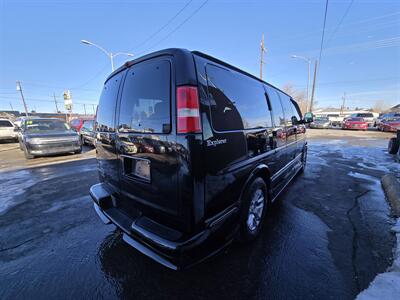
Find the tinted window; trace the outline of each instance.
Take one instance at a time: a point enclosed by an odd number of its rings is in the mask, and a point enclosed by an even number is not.
[[[284,112],[285,120],[285,125],[287,126],[291,126],[292,124],[292,117],[295,116],[293,108],[293,104],[291,102],[290,97],[278,91],[281,101]]]
[[[68,130],[70,129],[68,125],[62,121],[57,120],[39,119],[34,119],[32,120],[27,120],[25,123],[25,130],[30,133],[48,131],[63,131]]]
[[[274,123],[274,126],[278,127],[284,125],[284,116],[282,107],[280,99],[276,89],[270,86],[266,85],[265,88],[266,88],[270,103],[272,107],[272,115]]]
[[[10,121],[4,120],[0,120],[0,127],[13,127],[12,123]]]
[[[169,132],[171,127],[170,112],[170,63],[167,61],[159,61],[147,62],[132,66],[128,71],[123,88],[121,101],[119,125],[119,131],[126,132],[139,132],[162,133]]]
[[[263,89],[261,83],[249,77],[234,71],[225,69],[210,65],[208,65],[207,70],[208,90],[210,97],[210,103],[213,127],[218,131],[248,129],[262,127],[272,127],[271,119]]]
[[[80,120],[79,119],[75,119],[73,120],[69,123],[73,126],[79,126],[80,124]]]
[[[368,118],[373,118],[373,114],[371,113],[359,113],[358,115],[357,113],[357,117]]]
[[[97,131],[112,132],[114,131],[114,121],[115,109],[119,86],[122,79],[124,73],[121,72],[111,78],[105,83],[100,99],[98,109],[96,122],[98,124],[96,129]]]
[[[94,121],[92,120],[88,120],[90,121],[84,121],[83,126],[85,128],[91,130],[93,130],[94,125]]]

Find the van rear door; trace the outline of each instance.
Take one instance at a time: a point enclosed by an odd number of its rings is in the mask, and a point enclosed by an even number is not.
[[[178,196],[178,182],[177,177],[178,171],[176,137],[174,131],[172,119],[175,115],[172,108],[173,104],[171,100],[175,95],[173,77],[172,60],[168,57],[160,57],[135,64],[128,69],[121,93],[120,103],[117,109],[117,149],[120,161],[120,187],[121,197],[119,206],[129,213],[134,214],[138,210],[155,219],[176,220],[179,224],[180,207]]]

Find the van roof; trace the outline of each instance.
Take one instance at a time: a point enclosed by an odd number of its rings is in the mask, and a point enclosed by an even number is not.
[[[160,56],[166,55],[170,55],[174,56],[179,55],[186,58],[186,59],[190,59],[193,54],[227,67],[259,81],[272,87],[278,90],[288,96],[288,97],[293,98],[290,95],[278,88],[269,83],[264,81],[253,75],[245,71],[214,57],[199,51],[190,51],[186,49],[182,48],[168,48],[162,50],[156,51],[145,55],[133,60],[129,61],[125,63],[120,67],[114,71],[107,77],[106,82],[112,77],[116,74],[137,63],[153,58]]]

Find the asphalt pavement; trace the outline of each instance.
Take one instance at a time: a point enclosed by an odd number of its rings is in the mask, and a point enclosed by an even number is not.
[[[223,253],[206,262],[181,272],[174,272],[159,265],[125,244],[113,225],[104,226],[94,212],[88,192],[90,186],[98,181],[95,159],[91,153],[74,160],[57,158],[48,160],[43,159],[18,168],[7,164],[0,172],[0,299],[74,299],[79,298],[190,299],[353,299],[379,273],[384,271],[391,263],[394,238],[390,233],[392,221],[379,180],[386,173],[400,174],[400,166],[386,150],[388,136],[377,132],[350,133],[332,130],[310,131],[308,162],[305,172],[297,176],[268,213],[263,232],[259,239],[251,245],[234,244]],[[0,163],[6,157],[14,157],[19,150],[0,151]]]

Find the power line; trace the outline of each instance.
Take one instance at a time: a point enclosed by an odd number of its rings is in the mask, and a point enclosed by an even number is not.
[[[29,97],[24,99],[27,101],[34,102],[39,102],[54,103],[54,100],[48,100],[36,98],[31,98]],[[9,101],[6,99],[14,99],[18,100],[20,98],[16,97],[8,97],[1,96],[0,99],[0,101]],[[90,102],[72,102],[75,104],[88,104],[90,105],[98,103],[96,102],[99,100],[91,100],[93,101],[97,103]],[[63,104],[65,102],[61,101],[57,101],[57,103],[59,103]]]
[[[188,21],[203,7],[204,7],[208,0],[205,0],[197,9],[179,24],[163,38],[154,44],[143,51],[139,52],[138,55],[140,55],[155,47],[165,40],[175,32],[181,27]]]
[[[347,8],[344,14],[338,24],[335,28],[333,32],[326,43],[326,44],[330,44],[329,43],[332,39],[340,27],[342,23],[346,17],[350,10],[354,2],[354,0],[351,0],[350,3]]]
[[[82,87],[86,86],[88,84],[98,77],[102,74],[103,74],[106,68],[108,68],[108,62],[103,68],[92,77],[86,81],[82,84],[77,87],[72,88],[69,90],[79,90],[81,89],[82,91]]]
[[[142,46],[148,42],[150,40],[164,29],[176,19],[186,8],[194,0],[190,0],[171,18],[162,26],[156,31],[143,41],[132,48],[138,48]]]
[[[320,47],[318,68],[321,62],[322,54],[323,50],[324,40],[325,33],[326,23],[328,8],[329,0],[326,0],[325,8],[324,19],[322,33],[321,42]]]

